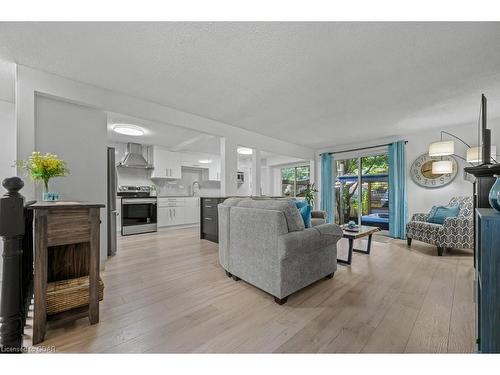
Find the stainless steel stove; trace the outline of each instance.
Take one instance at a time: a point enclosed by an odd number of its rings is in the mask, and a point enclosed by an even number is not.
[[[122,219],[122,236],[128,235],[152,232],[157,232],[157,198],[150,195],[151,189],[149,186],[119,186],[118,189],[117,195],[121,197]]]

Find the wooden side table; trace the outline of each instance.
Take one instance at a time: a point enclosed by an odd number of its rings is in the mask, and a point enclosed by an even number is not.
[[[33,331],[33,346],[44,340],[47,318],[47,283],[78,278],[88,275],[89,295],[89,302],[87,306],[62,312],[66,318],[73,312],[78,319],[84,314],[88,316],[91,324],[99,322],[99,297],[100,209],[105,205],[74,202],[41,202],[32,205],[28,208],[34,211],[34,308]],[[56,319],[58,314],[49,317]]]

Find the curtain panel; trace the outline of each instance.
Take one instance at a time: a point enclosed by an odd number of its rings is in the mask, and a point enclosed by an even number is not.
[[[390,236],[397,238],[404,239],[406,235],[407,211],[406,156],[406,148],[405,141],[396,141],[398,142],[391,143],[388,148],[389,170],[389,228]]]
[[[321,184],[320,191],[321,203],[320,208],[327,213],[327,223],[331,223],[334,222],[335,194],[333,183],[333,170],[332,166],[334,161],[332,155],[328,153],[321,154]]]

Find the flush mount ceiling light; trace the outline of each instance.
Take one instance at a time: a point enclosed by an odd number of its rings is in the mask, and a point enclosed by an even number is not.
[[[250,148],[242,147],[238,147],[237,152],[242,155],[251,155],[253,154],[253,150]]]
[[[210,159],[202,159],[197,161],[202,164],[207,164],[212,163],[212,160]]]
[[[145,134],[145,133],[144,129],[134,125],[124,124],[118,124],[113,127],[113,131],[120,134],[132,136],[141,136]]]

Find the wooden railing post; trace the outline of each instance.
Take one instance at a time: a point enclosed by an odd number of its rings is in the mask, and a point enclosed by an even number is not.
[[[18,191],[25,185],[19,177],[12,177],[4,180],[2,184],[7,191],[0,199],[0,236],[3,240],[3,247],[2,260],[3,264],[2,285],[0,308],[0,352],[17,352],[22,348],[22,338],[24,326],[23,265],[23,238],[25,230],[24,198]]]

